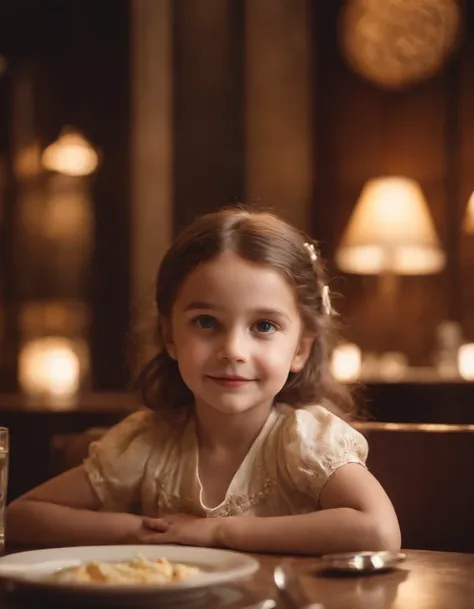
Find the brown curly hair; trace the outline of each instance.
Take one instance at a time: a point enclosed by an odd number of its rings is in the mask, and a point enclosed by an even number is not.
[[[164,346],[160,319],[169,319],[180,286],[189,273],[199,265],[211,260],[225,251],[232,251],[245,260],[270,267],[280,273],[294,290],[305,329],[315,337],[306,365],[299,373],[290,373],[286,383],[274,400],[298,407],[321,403],[341,415],[355,413],[354,401],[348,387],[336,381],[329,368],[330,352],[335,339],[334,316],[328,312],[324,302],[324,288],[327,284],[325,268],[318,254],[312,256],[307,244],[311,242],[307,236],[274,214],[260,211],[249,211],[241,207],[233,207],[202,216],[179,235],[162,260],[156,282],[156,306],[158,313],[157,332],[158,352],[142,369],[136,383],[142,402],[153,410],[171,414],[186,411],[193,402],[193,395],[182,379],[176,361],[169,356]]]

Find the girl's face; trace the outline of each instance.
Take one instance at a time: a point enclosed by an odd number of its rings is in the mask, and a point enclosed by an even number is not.
[[[302,322],[293,290],[279,273],[265,266],[247,262],[232,252],[225,252],[216,258],[194,269],[182,283],[172,310],[171,323],[165,328],[166,344],[170,356],[177,360],[182,378],[194,395],[197,408],[213,408],[223,413],[236,414],[255,408],[270,409],[274,398],[284,385],[290,371],[299,372],[306,362],[313,339],[304,336]]]

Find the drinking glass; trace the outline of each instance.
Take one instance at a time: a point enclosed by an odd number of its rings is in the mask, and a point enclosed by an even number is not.
[[[0,426],[0,555],[4,554],[5,538],[5,511],[7,500],[8,472],[9,466],[9,429]]]

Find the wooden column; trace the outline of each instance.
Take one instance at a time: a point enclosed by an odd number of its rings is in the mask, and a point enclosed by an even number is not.
[[[311,2],[307,0],[247,0],[245,4],[245,136],[245,171],[246,201],[272,208],[303,229],[309,229],[313,191],[314,168],[313,155],[313,119],[315,110],[313,92],[313,48],[311,31],[312,19]]]
[[[131,145],[131,266],[132,332],[141,330],[136,327],[139,319],[147,323],[147,312],[152,309],[155,274],[160,261],[171,241],[173,218],[172,169],[173,161],[172,124],[172,0],[134,0],[132,4],[131,61],[132,76]]]
[[[242,68],[243,46],[243,4],[241,0],[181,0],[173,4],[174,20],[174,158],[173,176],[175,229],[179,229],[192,221],[197,216],[243,199],[243,81]]]

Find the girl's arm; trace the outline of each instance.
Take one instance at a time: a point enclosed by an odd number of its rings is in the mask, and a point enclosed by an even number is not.
[[[150,536],[150,531],[146,532],[142,524],[142,518],[132,514],[121,513],[99,512],[100,503],[91,486],[84,468],[80,466],[66,472],[35,488],[11,503],[6,509],[6,538],[8,544],[49,546],[117,544],[135,541],[139,544],[141,535]]]
[[[157,440],[157,428],[154,412],[140,409],[110,429],[100,441],[91,443],[88,457],[82,466],[73,469],[28,492],[8,506],[6,516],[7,542],[12,544],[43,545],[109,544],[118,543],[153,543],[150,531],[144,529],[142,517],[117,511],[128,511],[128,506],[133,504],[139,494],[145,466],[151,448]],[[108,513],[103,508],[110,508]]]
[[[301,515],[257,518],[247,517],[232,517],[221,519],[216,525],[216,535],[218,544],[241,551],[252,552],[299,553],[319,555],[323,554],[367,550],[399,550],[401,543],[401,536],[398,522],[393,506],[382,487],[369,471],[359,464],[349,463],[339,469],[331,476],[322,489],[320,497],[321,511]]]
[[[304,554],[317,555],[333,553],[369,550],[399,550],[401,542],[399,525],[392,504],[379,483],[362,465],[349,463],[336,470],[323,487],[320,497],[321,511],[306,514],[275,517],[260,517],[238,516],[215,518],[203,518],[180,515],[172,515],[159,519],[144,519],[145,527],[157,532],[155,543],[178,543],[182,544],[225,547],[246,552],[267,552],[285,554]]]

